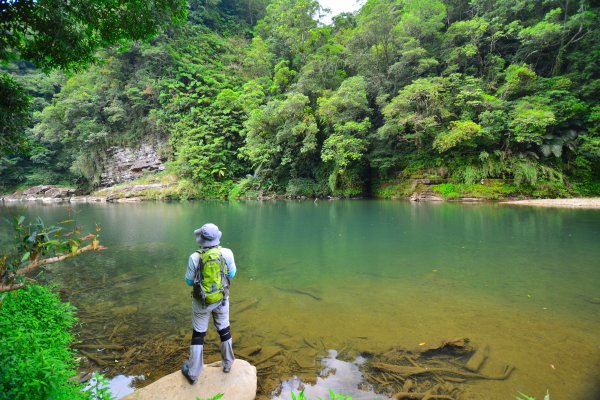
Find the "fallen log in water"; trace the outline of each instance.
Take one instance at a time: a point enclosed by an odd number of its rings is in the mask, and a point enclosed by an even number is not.
[[[391,393],[395,399],[420,400],[458,400],[462,384],[474,380],[504,380],[509,378],[515,367],[510,365],[505,365],[501,373],[497,374],[482,373],[481,371],[489,356],[490,351],[489,346],[483,345],[476,349],[470,345],[469,338],[456,338],[427,345],[423,342],[417,349],[411,350],[397,347],[375,356],[360,367],[364,376],[378,391]]]
[[[240,314],[251,309],[251,308],[255,308],[261,301],[263,299],[256,299],[256,300],[245,306],[237,310],[233,309],[235,310],[235,313]]]
[[[123,354],[121,358],[126,362],[129,362],[133,355],[139,348],[139,346],[132,346],[128,351]]]
[[[262,351],[262,347],[258,345],[255,346],[253,346],[239,350],[238,349],[238,353],[243,357],[249,359],[247,358],[252,358]]]
[[[274,286],[275,289],[285,292],[294,294],[303,295],[311,298],[317,301],[321,301],[323,299],[322,298],[311,293],[304,291],[296,289],[284,288]]]
[[[514,369],[514,366],[505,365],[504,372],[500,375],[487,375],[476,373],[461,371],[448,368],[431,367],[421,367],[397,365],[384,363],[371,363],[373,367],[384,371],[388,371],[399,375],[405,378],[416,375],[431,374],[435,373],[456,375],[461,378],[474,379],[499,380],[504,380],[508,378]]]
[[[95,363],[99,366],[102,367],[106,366],[106,365],[110,363],[104,360],[100,357],[95,356],[87,352],[80,350],[79,352],[87,358]]]
[[[460,337],[458,338],[445,339],[440,342],[428,345],[424,345],[415,350],[416,353],[424,353],[432,351],[436,352],[443,350],[457,350],[472,351],[470,344],[469,346],[470,339],[468,338]]]
[[[258,361],[253,365],[257,366],[271,359],[280,354],[281,354],[282,350],[281,348],[275,347],[267,347],[263,349],[262,354],[264,354],[264,357],[260,360]]]
[[[408,392],[399,392],[394,395],[394,399],[401,400],[401,399],[420,400],[456,400],[457,398],[453,396],[440,394],[440,395],[429,394],[426,392],[422,393]]]
[[[125,346],[121,345],[110,344],[106,344],[100,343],[102,344],[75,344],[74,347],[81,349],[104,349],[119,350],[123,350]]]
[[[437,384],[430,389],[423,392],[410,392],[404,389],[400,392],[397,392],[393,397],[398,400],[402,399],[433,400],[457,400],[457,389],[451,385],[443,384]]]

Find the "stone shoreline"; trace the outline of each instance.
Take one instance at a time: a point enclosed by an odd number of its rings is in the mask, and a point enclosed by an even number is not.
[[[9,204],[17,204],[25,202],[40,202],[46,204],[69,203],[105,203],[109,202],[124,203],[133,203],[157,199],[144,196],[146,190],[161,190],[170,188],[174,183],[153,183],[120,188],[110,187],[100,190],[91,195],[80,194],[76,189],[59,187],[51,185],[41,185],[29,188],[23,192],[0,196],[0,203]],[[429,192],[425,193],[415,193],[409,198],[403,198],[398,200],[409,200],[413,202],[443,202],[447,201],[464,203],[477,202],[495,202],[503,204],[546,207],[592,209],[600,209],[600,198],[574,198],[552,199],[529,199],[517,200],[505,199],[493,200],[478,198],[466,197],[458,199],[446,200],[439,196]],[[284,196],[266,196],[256,198],[256,200],[284,200],[291,199]],[[301,197],[292,199],[311,200],[315,199]],[[338,198],[329,197],[322,200],[334,200]]]
[[[18,196],[20,197],[10,195],[6,196],[0,197],[0,203],[11,204],[15,204],[27,202],[38,202],[46,204],[71,203],[103,203],[107,202],[106,197],[90,196],[75,196],[64,198],[40,197],[32,197]]]
[[[539,199],[517,200],[501,201],[502,204],[521,205],[530,206],[547,207],[570,208],[596,209],[600,209],[600,198],[568,198],[564,199]]]
[[[150,199],[143,196],[143,190],[160,190],[171,186],[171,184],[147,184],[145,185],[136,185],[131,187],[119,188],[109,187],[90,195],[82,194],[77,189],[60,187],[49,185],[40,185],[29,188],[22,192],[0,196],[0,202],[8,203],[39,202],[47,204],[62,203],[94,203],[117,202],[139,202]]]

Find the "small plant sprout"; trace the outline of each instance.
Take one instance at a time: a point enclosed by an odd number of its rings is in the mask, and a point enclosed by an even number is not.
[[[521,392],[517,392],[519,393],[519,396],[515,396],[515,399],[518,400],[536,400],[534,397],[530,396],[527,395]],[[546,395],[545,395],[543,400],[550,400],[549,390],[547,390]]]

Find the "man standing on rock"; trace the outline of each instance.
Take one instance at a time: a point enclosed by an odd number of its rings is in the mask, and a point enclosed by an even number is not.
[[[223,372],[230,372],[234,359],[230,329],[229,314],[229,280],[236,275],[236,267],[232,250],[219,246],[222,233],[215,224],[209,223],[194,231],[195,236],[200,248],[189,257],[185,278],[186,284],[193,287],[192,296],[192,315],[193,330],[189,360],[185,361],[182,367],[182,373],[192,385],[196,382],[203,369],[203,345],[211,314],[221,341],[221,352]]]

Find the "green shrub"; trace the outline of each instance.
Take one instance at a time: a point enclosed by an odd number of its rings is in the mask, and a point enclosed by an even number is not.
[[[73,339],[70,330],[75,322],[74,309],[70,304],[61,302],[57,295],[47,288],[37,285],[32,285],[23,289],[6,294],[0,304],[0,377],[0,399],[42,399],[65,400],[86,398],[87,394],[80,392],[80,386],[70,379],[76,374],[76,363],[69,347]]]
[[[293,179],[290,179],[286,187],[286,194],[294,197],[298,196],[311,197],[315,197],[319,191],[318,184],[314,180],[305,178],[297,178]]]
[[[51,184],[55,185],[71,187],[76,185],[75,178],[69,174],[67,174],[50,170],[36,170],[26,176],[26,182],[21,186],[26,187],[41,185],[46,185]]]
[[[260,181],[252,176],[248,176],[240,180],[233,185],[228,195],[228,199],[233,200],[243,198],[253,198],[258,197],[258,193],[260,188]]]
[[[443,183],[445,184],[440,184],[433,187],[433,190],[441,195],[444,199],[456,199],[461,197],[461,186],[463,186],[459,184],[447,183]]]
[[[576,196],[586,196],[591,197],[600,196],[600,181],[585,180],[587,181],[573,183],[573,191]]]
[[[379,182],[370,188],[374,198],[397,198],[406,197],[398,194],[398,192],[402,193],[402,191],[397,189],[398,185],[394,185],[386,182],[384,183],[379,183]]]
[[[443,198],[451,200],[463,197],[471,197],[483,199],[494,200],[510,197],[510,196],[521,195],[523,188],[517,186],[513,184],[504,182],[500,180],[487,180],[485,184],[477,183],[472,184],[460,183],[448,183],[433,185],[431,186],[432,190],[440,194]]]
[[[410,180],[404,179],[406,180],[376,182],[371,189],[372,195],[377,198],[392,199],[404,198],[408,198],[413,193],[415,188]]]

